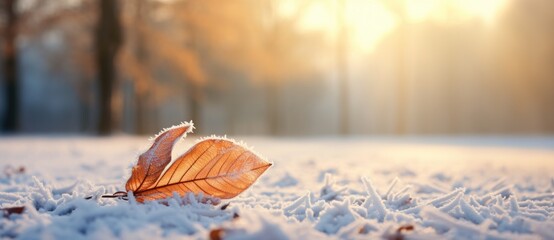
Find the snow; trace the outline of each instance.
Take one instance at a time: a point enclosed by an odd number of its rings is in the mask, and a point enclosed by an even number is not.
[[[62,239],[100,239],[113,238],[136,239],[180,238],[205,239],[212,234],[219,234],[225,239],[394,239],[402,238],[411,239],[554,239],[554,139],[545,137],[513,138],[347,138],[293,139],[241,138],[275,164],[248,190],[234,199],[222,200],[218,206],[203,202],[204,197],[191,195],[181,198],[176,195],[165,202],[137,203],[131,195],[128,201],[99,196],[122,190],[137,157],[152,144],[143,137],[120,136],[104,138],[70,136],[28,137],[0,137],[0,169],[13,169],[0,174],[0,208],[25,206],[25,212],[0,218],[0,237],[27,239],[47,238]],[[190,137],[177,143],[173,155],[178,156],[194,144],[194,137]],[[24,173],[9,172],[21,166],[25,168]]]

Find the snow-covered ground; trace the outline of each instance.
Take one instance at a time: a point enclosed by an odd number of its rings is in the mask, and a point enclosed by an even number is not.
[[[0,218],[0,237],[28,239],[99,239],[122,238],[128,239],[185,238],[201,239],[222,237],[226,239],[377,239],[437,239],[437,235],[448,238],[491,239],[554,239],[554,138],[354,138],[286,139],[242,138],[246,142],[275,164],[251,188],[234,199],[222,201],[221,205],[216,206],[199,203],[192,195],[182,199],[174,198],[166,205],[153,202],[142,204],[131,201],[98,198],[99,195],[122,190],[137,156],[148,148],[150,143],[146,138],[117,136],[108,138],[76,137],[0,137],[0,168],[24,166],[25,172],[8,175],[0,172],[0,207],[25,206],[24,212]],[[173,156],[185,152],[193,143],[194,134],[177,144]],[[228,207],[221,211],[221,206],[227,203]]]

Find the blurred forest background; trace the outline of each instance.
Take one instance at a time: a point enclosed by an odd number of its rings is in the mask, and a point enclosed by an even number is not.
[[[185,120],[193,120],[201,134],[257,135],[474,134],[554,134],[554,1],[550,0],[199,0],[1,0],[0,5],[0,93],[0,123],[4,133],[78,132],[94,134],[124,133],[149,134]]]

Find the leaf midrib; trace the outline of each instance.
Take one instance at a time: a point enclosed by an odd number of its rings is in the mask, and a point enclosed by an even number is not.
[[[208,177],[194,179],[176,182],[177,183],[172,183],[161,186],[158,186],[139,191],[133,192],[136,196],[136,194],[140,194],[148,191],[155,190],[171,186],[192,182],[204,180],[215,179],[219,178],[228,177],[229,173],[226,173],[226,174]],[[269,163],[268,164],[253,168],[243,172],[239,172],[236,174],[242,174],[260,169],[261,168],[268,167],[272,165],[273,164]]]

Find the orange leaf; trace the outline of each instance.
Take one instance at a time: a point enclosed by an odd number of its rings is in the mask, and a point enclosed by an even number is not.
[[[247,149],[232,141],[224,139],[206,139],[196,144],[187,152],[181,156],[152,184],[151,175],[140,174],[136,176],[145,176],[150,177],[148,181],[132,176],[127,183],[127,191],[132,191],[138,202],[161,199],[173,196],[174,191],[182,196],[189,191],[195,194],[202,193],[206,195],[225,199],[234,197],[241,193],[254,183],[261,174],[271,166],[271,164],[262,159]],[[139,182],[148,182],[149,184],[140,186]],[[155,147],[162,134],[156,141],[151,149]],[[141,167],[146,170],[151,166],[146,165]],[[167,163],[162,166],[166,167]],[[156,166],[156,170],[160,166]]]
[[[126,190],[135,192],[147,189],[155,183],[165,168],[171,160],[171,152],[174,144],[182,135],[192,131],[193,127],[192,123],[185,123],[171,128],[164,131],[155,138],[154,142],[148,151],[140,155],[136,166],[132,170],[132,174],[126,184]]]

